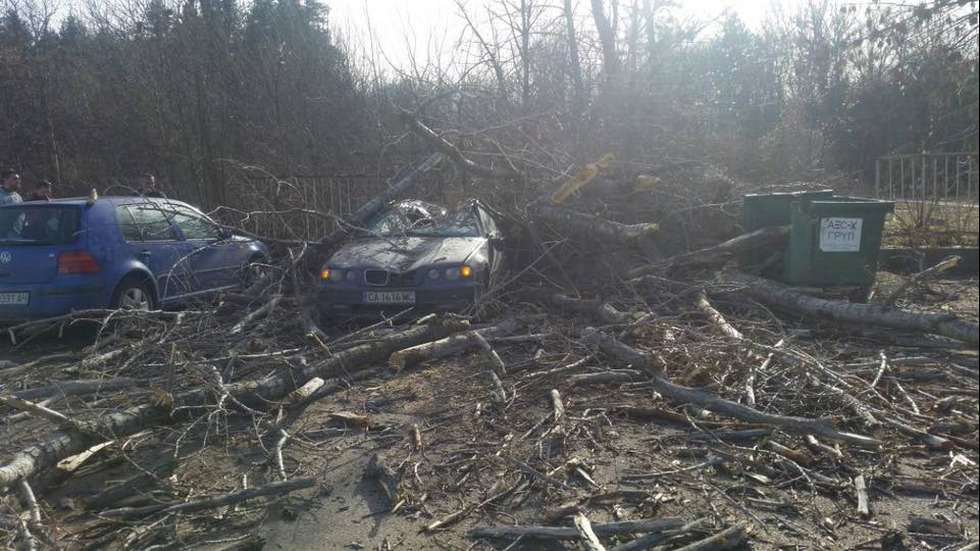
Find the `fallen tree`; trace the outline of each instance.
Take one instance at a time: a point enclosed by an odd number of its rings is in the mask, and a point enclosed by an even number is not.
[[[368,344],[359,345],[331,356],[320,362],[302,369],[286,372],[262,381],[245,381],[227,385],[218,384],[213,389],[201,389],[174,396],[159,396],[151,402],[104,415],[94,421],[76,422],[53,433],[47,439],[19,452],[8,462],[0,467],[0,488],[6,488],[21,480],[54,466],[57,462],[103,441],[127,436],[153,426],[173,423],[186,418],[192,412],[204,407],[221,403],[228,397],[242,404],[261,407],[285,397],[314,377],[328,377],[358,370],[384,360],[395,351],[443,337],[466,328],[466,323],[453,317],[398,332]]]
[[[802,313],[854,324],[882,326],[897,329],[936,334],[977,346],[980,342],[980,326],[947,314],[910,312],[872,304],[852,303],[815,297],[778,282],[738,272],[728,272],[723,276],[726,283],[739,285],[749,295],[769,305]]]
[[[679,255],[655,264],[641,266],[627,272],[630,278],[636,278],[661,271],[666,271],[687,268],[707,266],[720,266],[739,254],[758,249],[788,243],[790,226],[772,226],[753,231],[736,237],[717,245]]]
[[[665,377],[662,367],[658,367],[654,357],[648,353],[631,347],[620,342],[613,337],[597,331],[590,331],[585,338],[598,346],[605,355],[625,367],[637,368],[649,375],[651,386],[665,397],[679,402],[693,404],[705,409],[751,423],[775,426],[787,431],[802,434],[816,434],[836,440],[868,447],[879,447],[881,442],[870,437],[837,430],[823,420],[777,415],[764,412],[690,388],[672,383]]]
[[[543,202],[539,202],[534,209],[534,216],[540,220],[558,224],[564,228],[580,235],[593,235],[601,239],[627,244],[631,244],[642,237],[655,234],[659,231],[659,227],[656,223],[624,224],[592,215],[556,206]]]

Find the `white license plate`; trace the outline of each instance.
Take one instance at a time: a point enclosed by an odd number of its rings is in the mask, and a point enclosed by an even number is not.
[[[19,306],[28,305],[30,293],[26,292],[4,292],[0,294],[0,306]]]
[[[415,291],[369,291],[364,293],[363,299],[365,304],[415,304]]]

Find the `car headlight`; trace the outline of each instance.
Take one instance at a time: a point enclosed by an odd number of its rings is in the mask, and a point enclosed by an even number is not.
[[[340,269],[325,267],[321,270],[320,276],[322,280],[328,280],[332,282],[337,282],[342,280],[344,276],[344,271]]]
[[[471,267],[465,265],[460,268],[460,275],[465,278],[468,278],[472,276],[473,271]]]
[[[357,271],[355,270],[348,270],[346,273],[346,277],[347,281],[352,282],[356,281],[357,275]]]
[[[434,268],[428,271],[427,275],[429,279],[435,280],[439,278],[439,270]]]
[[[445,277],[449,280],[453,281],[457,280],[460,276],[460,268],[448,268],[445,272]]]

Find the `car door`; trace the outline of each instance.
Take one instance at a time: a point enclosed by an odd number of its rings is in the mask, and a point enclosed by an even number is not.
[[[201,292],[213,292],[240,286],[242,264],[245,259],[241,258],[243,246],[238,241],[226,238],[220,227],[204,214],[184,205],[168,205],[172,208],[173,222],[190,248],[190,265]]]
[[[182,241],[165,213],[158,204],[151,202],[116,205],[116,218],[129,256],[141,262],[149,269],[156,281],[161,304],[175,301],[195,291],[190,274],[187,245]]]

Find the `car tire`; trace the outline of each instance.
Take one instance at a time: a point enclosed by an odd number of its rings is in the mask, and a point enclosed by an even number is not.
[[[156,309],[156,301],[151,290],[146,278],[138,276],[128,276],[122,280],[116,288],[113,295],[111,306],[113,309],[152,310]]]

